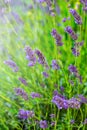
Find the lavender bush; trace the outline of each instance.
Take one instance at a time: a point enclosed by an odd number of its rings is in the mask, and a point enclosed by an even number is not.
[[[49,130],[86,130],[87,120],[87,75],[87,71],[86,67],[87,63],[87,36],[86,38],[87,30],[87,0],[78,0],[76,1],[66,0],[61,3],[61,0],[57,1],[58,0],[28,0],[24,2],[20,0],[17,4],[12,0],[6,0],[1,2],[1,6],[0,13],[1,11],[2,20],[0,24],[2,31],[0,31],[2,47],[0,57],[1,64],[0,69],[0,109],[0,130],[40,130],[44,129]]]

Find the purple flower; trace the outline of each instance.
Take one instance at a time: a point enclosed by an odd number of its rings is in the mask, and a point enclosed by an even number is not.
[[[79,75],[77,68],[73,65],[70,65],[68,68],[70,72],[74,74],[75,77],[79,79],[80,83],[82,83],[82,77],[83,76]]]
[[[46,1],[47,0],[36,0],[40,3],[42,3]]]
[[[76,48],[72,48],[72,52],[74,56],[79,56],[80,54],[79,50]]]
[[[4,0],[5,3],[8,4],[6,3],[11,3],[11,0]]]
[[[20,24],[20,23],[23,24],[23,22],[19,15],[17,13],[13,12],[11,12],[16,21],[16,22]]]
[[[61,69],[60,68],[57,62],[57,60],[52,60],[52,69],[57,70]]]
[[[75,73],[76,79],[77,77],[82,85],[82,76],[77,73]]]
[[[62,46],[63,44],[61,40],[62,40],[62,37],[57,33],[56,29],[52,29],[51,35],[55,38],[57,46]]]
[[[69,80],[69,82],[73,87],[74,83],[73,80]]]
[[[35,53],[29,46],[27,46],[24,48],[26,53],[26,57],[29,61],[28,66],[34,66],[36,64],[36,60]]]
[[[37,49],[35,51],[36,55],[37,53],[38,58],[38,62],[42,65],[46,67],[47,70],[49,67],[47,62],[43,54]]]
[[[48,78],[49,76],[49,74],[48,73],[44,71],[43,73],[42,73],[45,78]]]
[[[74,16],[75,22],[78,24],[82,24],[82,19],[81,18],[76,11],[77,10],[71,9],[70,8],[70,13]]]
[[[66,22],[67,18],[63,18],[62,22]]]
[[[81,104],[79,100],[73,97],[72,98],[68,100],[68,103],[70,108],[74,108],[79,109]]]
[[[21,83],[25,85],[26,87],[27,85],[27,83],[25,79],[21,77],[17,78],[21,81]]]
[[[50,114],[50,118],[55,118],[55,114]]]
[[[79,101],[82,103],[87,103],[87,98],[82,95],[78,95]]]
[[[53,93],[54,96],[58,95],[58,91],[56,90],[54,90]]]
[[[47,4],[49,12],[51,15],[51,16],[55,16],[54,9],[53,9],[51,0],[36,0],[40,3],[44,3],[45,2]]]
[[[75,120],[73,118],[71,121],[70,119],[70,124],[74,124],[75,122]]]
[[[80,41],[82,42],[75,42],[75,47],[78,47],[83,46],[84,42],[85,41]]]
[[[54,90],[53,92],[53,96],[58,96],[64,99],[66,99],[66,97],[61,94],[59,94],[57,90]]]
[[[18,72],[19,69],[15,62],[11,60],[7,60],[3,62],[5,63],[4,64],[8,65],[11,69],[12,67],[13,72]]]
[[[65,29],[65,30],[69,35],[70,33],[70,37],[71,36],[73,40],[77,40],[78,37],[77,36],[70,26],[67,26]]]
[[[71,34],[73,31],[71,27],[69,26],[68,25],[65,29],[65,31],[71,35]]]
[[[83,11],[87,11],[87,0],[80,0],[80,2],[84,5],[83,10]]]
[[[65,99],[57,95],[53,97],[52,101],[55,105],[56,103],[56,105],[58,108],[59,109],[64,109],[62,108],[67,109],[68,107],[68,100]]]
[[[86,118],[83,123],[83,124],[87,124],[87,118]]]
[[[85,41],[83,41],[78,44],[81,46],[83,46],[84,42]]]
[[[79,1],[83,4],[86,4],[87,0],[81,0]]]
[[[51,16],[55,16],[54,8],[50,5],[49,7],[48,5],[49,12]]]
[[[30,94],[32,98],[41,98],[42,96],[38,93],[33,92]]]
[[[28,100],[28,96],[26,92],[21,88],[16,88],[14,89],[16,94],[16,95],[23,96],[21,97],[25,100]]]
[[[51,7],[52,6],[52,2],[49,0],[45,0],[48,6]]]
[[[81,101],[80,103],[79,99],[73,97],[70,99],[69,100],[64,98],[64,97],[59,94],[58,95],[54,95],[52,101],[58,108],[58,109],[62,109],[65,108],[63,109],[72,108],[79,109],[81,105]]]
[[[22,119],[26,119],[34,117],[34,113],[35,112],[31,111],[20,109],[18,115],[18,117]]]
[[[68,68],[71,73],[77,73],[78,72],[77,69],[74,65],[70,65]]]
[[[83,11],[87,12],[87,5],[85,5],[85,8],[84,6]]]
[[[65,87],[61,86],[60,87],[61,92],[64,92],[64,88]]]
[[[82,77],[83,76],[79,75],[77,77],[79,80],[82,85]]]
[[[51,124],[51,126],[55,126],[56,122],[54,121],[52,121]]]
[[[40,128],[43,128],[44,129],[48,127],[47,122],[46,120],[41,120],[40,123]]]

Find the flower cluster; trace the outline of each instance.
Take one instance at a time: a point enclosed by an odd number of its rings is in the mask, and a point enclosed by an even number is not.
[[[54,9],[52,8],[52,4],[51,0],[38,0],[38,2],[43,3],[45,2],[47,4],[49,12],[51,16],[55,16]]]
[[[42,97],[41,94],[34,92],[33,92],[30,94],[32,98],[41,98]]]
[[[70,121],[70,125],[71,123],[73,125],[75,122],[74,118],[73,120],[72,118]]]
[[[87,118],[86,118],[83,123],[83,124],[87,124]]]
[[[52,64],[52,69],[57,70],[61,69],[60,68],[57,62],[58,61],[54,59],[53,61],[52,59],[52,63],[51,66]]]
[[[82,95],[78,95],[78,98],[81,103],[87,103],[87,98]]]
[[[48,73],[44,71],[43,73],[42,71],[43,76],[46,78],[50,77],[49,76],[49,74]]]
[[[80,83],[82,83],[82,78],[80,74],[79,74],[77,69],[76,66],[72,65],[71,64],[68,68],[68,70],[69,70],[71,74],[75,74],[73,75],[80,80]]]
[[[79,49],[74,47],[73,49],[72,47],[72,51],[73,55],[78,56],[79,56],[80,52],[79,53]]]
[[[80,51],[79,51],[81,46],[83,46],[84,41],[80,42],[75,42],[74,47],[73,46],[72,51],[73,55],[78,56],[80,55]]]
[[[29,61],[28,66],[34,66],[36,64],[36,60],[35,53],[31,48],[30,46],[27,46],[24,48],[26,53],[26,57]]]
[[[52,103],[53,101],[54,105],[55,103],[59,110],[60,109],[64,109],[62,108],[67,109],[68,107],[68,101],[65,99],[57,95],[55,95],[54,97],[53,95]]]
[[[65,59],[59,57],[55,59],[52,60],[51,67],[49,67],[48,62],[47,62],[45,57],[42,52],[38,49],[33,50],[30,46],[25,46],[24,50],[25,50],[27,61],[28,59],[28,66],[30,67],[35,66],[37,62],[43,67],[43,71],[40,73],[42,73],[44,77],[43,79],[42,76],[39,81],[37,76],[37,78],[33,80],[34,86],[43,86],[42,90],[44,94],[47,90],[46,94],[47,98],[42,96],[41,94],[34,91],[33,90],[35,87],[31,87],[30,91],[32,90],[32,91],[29,96],[30,96],[30,104],[36,105],[35,108],[31,106],[30,107],[34,108],[36,111],[40,109],[40,112],[36,112],[37,118],[35,115],[33,111],[26,110],[22,109],[19,110],[18,117],[24,124],[22,124],[26,126],[28,125],[30,129],[39,129],[37,125],[40,125],[40,128],[44,129],[48,128],[49,129],[58,129],[58,125],[62,130],[62,125],[60,126],[59,125],[61,119],[62,122],[65,121],[63,126],[63,128],[65,124],[68,124],[68,130],[75,122],[75,120],[71,117],[74,117],[75,113],[77,113],[77,111],[75,110],[75,111],[74,115],[72,115],[73,113],[72,109],[78,109],[80,109],[81,105],[86,104],[87,102],[87,98],[86,98],[82,95],[72,95],[77,93],[76,92],[76,87],[74,93],[74,87],[72,88],[73,92],[71,95],[68,91],[69,85],[67,80],[68,76],[70,78],[69,80],[70,84],[75,85],[74,84],[74,80],[76,77],[75,83],[79,85],[81,85],[77,83],[79,78],[81,84],[82,78],[78,70],[79,70],[75,65],[71,64],[67,69],[69,71],[69,75],[66,70],[63,69],[63,67],[66,67],[69,62],[71,61],[76,63],[76,59],[74,56],[75,60],[70,59],[70,61],[68,61],[68,57],[64,57]],[[74,45],[72,49],[72,51],[73,55],[78,56],[80,55],[80,49],[83,45],[83,41],[81,42],[77,42],[78,37],[74,30],[70,26],[66,26],[65,30],[71,37],[74,41]],[[51,35],[52,35],[56,42],[57,48],[63,45],[62,39],[62,35],[59,34],[56,29],[52,29]],[[25,90],[19,87],[14,89],[15,93],[15,95],[20,96],[25,100],[28,100],[28,95],[25,91]],[[37,0],[41,3],[45,2],[48,7],[49,11],[51,15],[54,15],[54,10],[52,6],[56,7],[51,3],[55,4],[55,0],[54,1],[50,0]],[[75,9],[70,9],[70,13],[74,16],[75,22],[80,25],[82,24],[82,20],[80,16]],[[18,67],[15,62],[11,60],[6,60],[8,61],[3,62],[10,67],[15,72],[19,71]],[[18,79],[24,86],[28,85],[27,81],[23,77],[19,77]],[[87,0],[80,0],[81,3],[85,6],[84,9],[86,12],[87,6]],[[29,126],[27,118],[32,118],[33,116],[34,118],[33,122],[31,122],[32,126]],[[57,109],[54,109],[54,105],[56,105],[58,109],[66,109],[60,113]],[[66,113],[62,114],[62,112],[66,112],[65,111],[69,112],[70,114],[67,119]],[[51,76],[51,74],[54,74],[53,71],[57,72],[58,69],[59,71],[58,77],[56,72],[54,76]],[[24,101],[26,102],[21,106],[26,107],[26,106],[23,105],[27,105],[28,108],[29,107],[28,102]],[[50,101],[49,102],[50,98],[49,98],[52,93],[53,91],[52,100]],[[68,18],[64,18],[62,22],[67,22],[65,21],[69,19]],[[83,123],[87,125],[87,119],[85,119]],[[51,87],[54,85],[58,91]],[[65,45],[61,50],[61,52],[65,49]],[[19,18],[20,17],[14,14],[17,20],[17,18]],[[34,101],[36,98],[36,101],[39,101],[39,104],[35,104],[38,103]],[[42,88],[36,88],[36,91],[40,89]],[[86,28],[82,25],[82,29]],[[80,64],[82,65],[79,61],[78,67]],[[58,116],[63,115],[62,118]],[[65,89],[62,85],[66,86]],[[70,93],[71,91],[71,85],[70,86]],[[84,38],[83,34],[81,38]],[[67,59],[67,64],[65,60]],[[43,80],[45,78],[49,78],[47,79]],[[86,22],[86,19],[83,20]],[[37,67],[36,68],[34,67],[34,71]],[[50,127],[54,127],[55,128],[50,128]],[[36,5],[36,1],[34,1],[35,3]],[[26,75],[24,74],[22,73],[22,75]],[[77,120],[77,116],[76,114],[76,118]],[[63,54],[66,54],[66,50],[65,53]],[[43,97],[43,100],[39,100],[42,99]],[[75,25],[77,27],[76,23]],[[66,110],[69,109],[69,111]],[[81,117],[84,118],[84,116]],[[11,0],[6,0],[9,1]],[[42,22],[40,19],[39,20]],[[51,56],[54,57],[55,57],[55,56]],[[50,69],[52,68],[53,70]],[[39,69],[38,72],[40,71]],[[48,92],[51,91],[50,93]],[[52,102],[53,104],[50,103]],[[85,110],[84,108],[83,111]],[[44,120],[47,119],[49,120]],[[79,126],[78,129],[80,128]]]
[[[87,0],[80,0],[80,2],[84,5],[83,10],[86,11],[87,11]]]
[[[14,89],[16,94],[16,95],[23,96],[21,97],[25,100],[28,100],[28,96],[26,92],[21,88],[16,88]]]
[[[25,79],[21,77],[17,78],[21,81],[21,83],[25,85],[26,87],[27,85],[27,83]]]
[[[81,104],[79,100],[73,97],[72,98],[68,100],[68,105],[70,108],[74,108],[79,109]]]
[[[66,32],[71,36],[73,40],[77,40],[78,37],[77,36],[70,26],[67,26],[65,29]]]
[[[77,14],[76,10],[72,9],[70,9],[70,13],[74,16],[75,22],[78,24],[82,24],[82,20],[78,13]]]
[[[52,8],[52,4],[51,0],[45,0],[46,3],[48,7],[50,14],[50,15],[55,16],[54,9]]]
[[[20,108],[18,115],[19,118],[22,119],[26,119],[34,117],[34,112],[32,111],[21,109]]]
[[[52,103],[53,101],[54,105],[55,103],[58,108],[58,109],[62,109],[65,108],[63,109],[72,108],[79,109],[81,104],[81,103],[78,99],[73,97],[74,98],[69,99],[69,100],[59,96],[60,95],[55,95],[54,97],[53,95]]]
[[[66,18],[63,18],[62,22],[67,22],[65,21],[70,20],[70,17]]]
[[[75,74],[76,73],[78,72],[76,67],[74,65],[70,65],[68,68],[70,72]]]
[[[35,52],[38,57],[38,63],[44,66],[48,69],[49,67],[47,62],[44,56],[41,52],[40,50],[36,49]]]
[[[15,62],[11,60],[7,60],[3,62],[5,63],[4,64],[8,65],[11,69],[12,67],[13,72],[18,72],[19,69]]]
[[[51,33],[51,35],[55,38],[56,42],[57,47],[58,46],[62,46],[63,44],[61,40],[62,40],[62,37],[57,33],[56,29],[53,29]]]
[[[48,127],[47,122],[46,120],[41,120],[40,123],[40,128],[43,128],[44,129]]]
[[[13,12],[11,12],[12,15],[16,21],[16,22],[20,24],[20,23],[23,24],[23,22],[19,15],[17,13]]]

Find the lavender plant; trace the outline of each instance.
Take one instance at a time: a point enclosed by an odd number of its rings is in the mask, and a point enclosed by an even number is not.
[[[61,1],[52,0],[34,0],[32,3],[32,8],[28,8],[27,13],[20,16],[14,17],[16,21],[14,23],[11,19],[10,23],[6,23],[7,26],[12,25],[10,31],[12,32],[11,43],[4,45],[4,47],[7,52],[3,59],[1,57],[0,75],[1,79],[0,80],[1,89],[0,93],[1,103],[1,107],[2,107],[0,120],[1,120],[0,128],[2,129],[32,130],[39,130],[43,129],[50,130],[86,130],[87,120],[87,84],[87,77],[86,75],[87,71],[86,66],[87,62],[86,57],[87,51],[86,46],[87,40],[86,36],[87,30],[86,24],[87,24],[86,0],[82,0],[74,2],[73,0],[68,1],[64,1],[61,5]],[[11,5],[11,1],[5,1],[6,6]],[[18,28],[19,22],[23,29]],[[18,23],[15,27],[15,23],[16,22]],[[11,16],[13,14],[11,11]],[[19,21],[17,22],[17,18]]]

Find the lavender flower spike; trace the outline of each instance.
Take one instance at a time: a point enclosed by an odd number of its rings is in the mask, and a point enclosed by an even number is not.
[[[25,49],[24,47],[26,53],[26,57],[29,61],[28,66],[34,66],[36,64],[36,60],[35,53],[31,48],[32,47],[26,46],[25,45]]]
[[[68,107],[68,100],[65,99],[57,95],[53,97],[52,101],[55,105],[56,103],[56,105],[58,108],[59,109],[64,109],[62,108],[67,109]]]
[[[48,64],[44,56],[41,52],[40,50],[36,49],[35,52],[38,57],[38,63],[42,65],[47,69],[49,68]]]
[[[75,98],[71,98],[68,102],[70,108],[74,108],[79,109],[81,104],[79,100]]]
[[[8,65],[11,69],[12,67],[13,72],[17,72],[19,69],[15,62],[11,60],[7,60],[3,62],[5,63],[4,64]]]
[[[21,83],[25,85],[26,87],[27,85],[27,83],[25,79],[21,77],[17,78],[21,81]]]
[[[81,3],[84,4],[86,3],[86,0],[80,0]]]
[[[74,47],[73,49],[72,47],[72,52],[74,56],[79,56],[80,54],[79,50],[78,49]]]
[[[87,118],[86,118],[83,123],[84,124],[86,125],[87,123]]]
[[[70,121],[70,125],[71,123],[73,125],[75,122],[74,118],[73,120],[72,118]]]
[[[28,96],[26,92],[21,88],[15,88],[14,90],[17,96],[23,96],[21,97],[25,100],[28,100]]]
[[[71,73],[77,73],[78,72],[77,69],[74,65],[70,65],[68,68]]]
[[[62,46],[63,44],[61,40],[62,40],[62,37],[57,33],[56,29],[52,29],[51,35],[55,38],[56,42],[57,47],[58,46]]]
[[[23,110],[25,109],[20,109],[18,115],[18,117],[22,119],[26,119],[34,117],[34,112],[33,111]]]
[[[82,24],[82,20],[78,13],[77,14],[76,10],[72,9],[70,9],[70,13],[74,16],[75,22],[78,24]]]
[[[38,93],[33,92],[30,94],[32,98],[41,98],[42,96]]]
[[[78,37],[77,36],[70,26],[67,26],[65,29],[65,30],[69,35],[70,33],[70,37],[71,36],[73,40],[77,40]]]
[[[61,69],[60,68],[57,62],[58,61],[54,59],[53,61],[52,59],[52,69],[57,70]]]
[[[44,129],[48,127],[47,122],[46,120],[41,120],[40,123],[40,128],[43,128]]]
[[[42,71],[43,76],[46,78],[50,77],[49,76],[49,74],[48,73],[44,71],[43,73]]]

